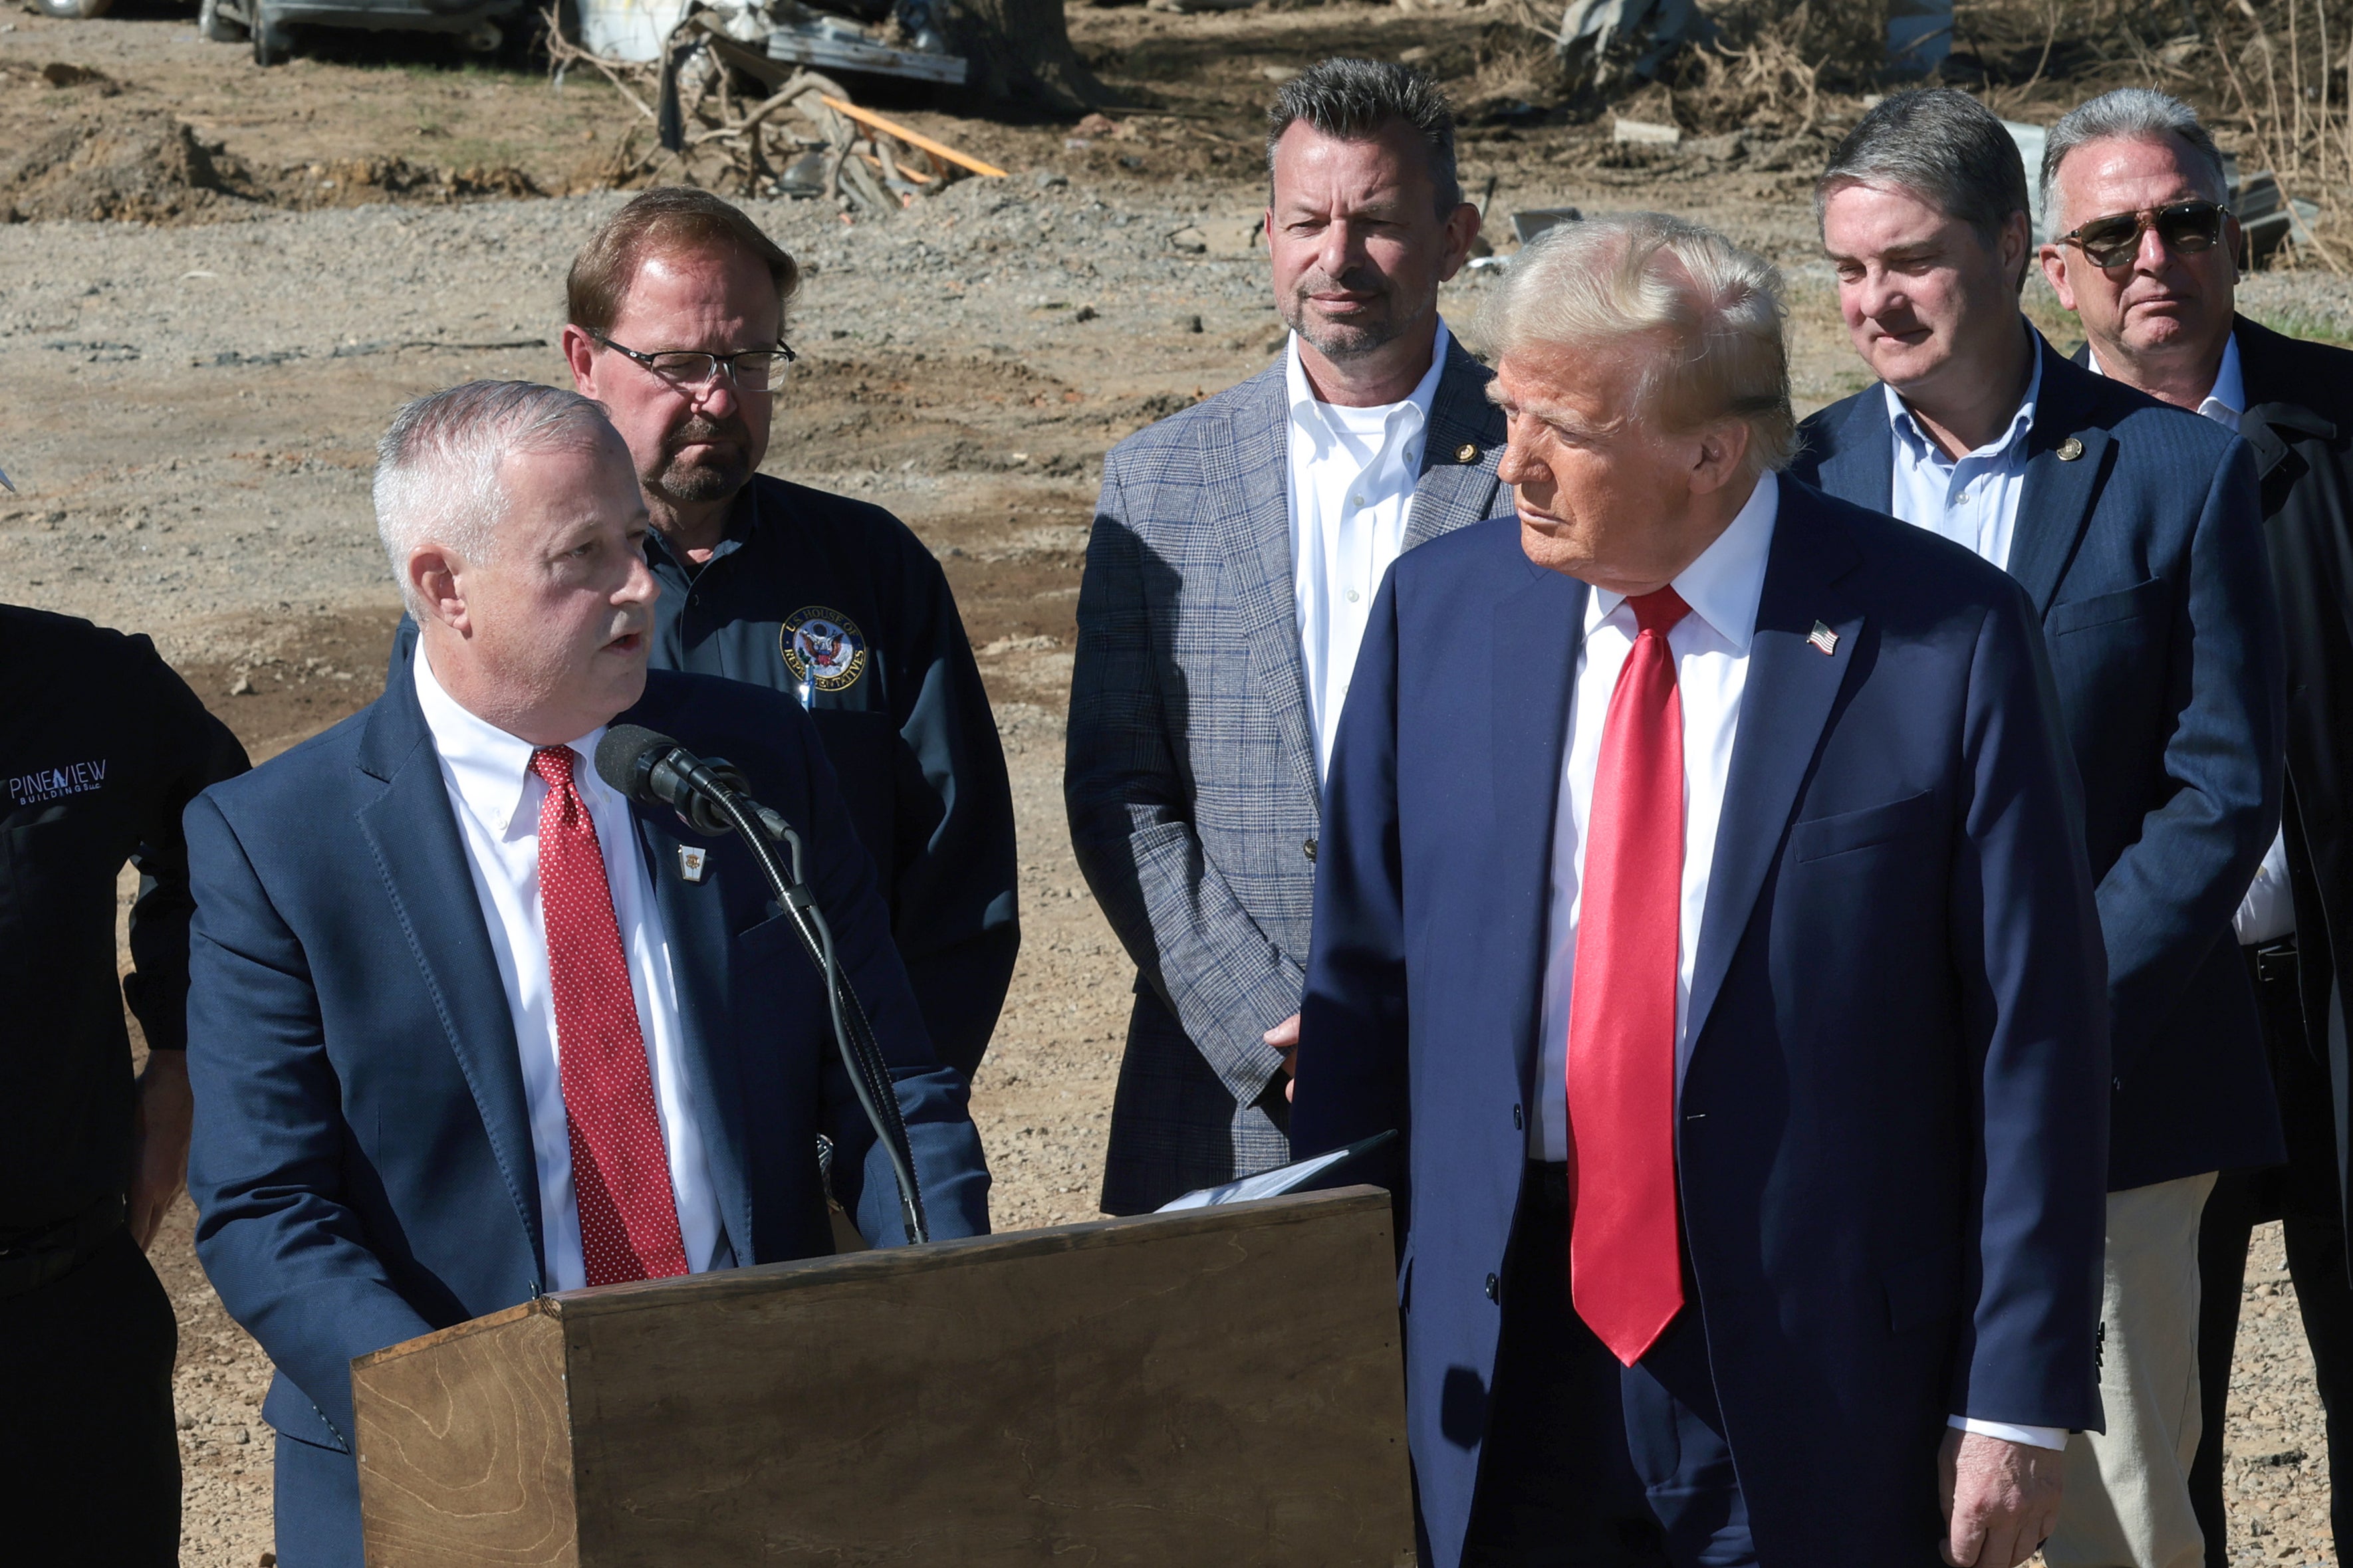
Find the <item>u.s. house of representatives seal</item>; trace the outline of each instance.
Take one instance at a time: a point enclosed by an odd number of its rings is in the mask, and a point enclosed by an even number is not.
[[[781,656],[796,679],[820,690],[831,692],[848,689],[861,677],[869,658],[866,639],[855,624],[839,611],[819,605],[799,608],[784,622],[780,631]]]

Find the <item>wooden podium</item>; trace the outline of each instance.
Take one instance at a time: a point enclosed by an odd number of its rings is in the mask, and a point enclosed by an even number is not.
[[[553,1295],[374,1353],[353,1363],[366,1557],[373,1568],[769,1565],[1072,1565],[1146,1568],[1410,1564],[1413,1559],[1389,1197],[1362,1187]]]

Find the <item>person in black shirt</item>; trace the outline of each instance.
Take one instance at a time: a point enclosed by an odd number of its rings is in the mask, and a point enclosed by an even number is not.
[[[243,749],[142,637],[26,608],[0,608],[0,1533],[12,1561],[132,1565],[177,1562],[181,1476],[170,1389],[177,1334],[171,1305],[143,1254],[185,1180],[192,1110],[185,1061],[190,899],[181,812],[207,785],[246,770]],[[116,879],[127,860],[142,874],[129,921],[132,973],[117,979]],[[123,1009],[126,998],[150,1047],[147,1067],[134,1081]]]
[[[938,1056],[969,1077],[981,1059],[1003,1004],[1018,952],[1015,830],[1007,768],[986,693],[944,574],[913,531],[882,509],[758,474],[784,371],[783,313],[797,284],[797,265],[744,214],[705,192],[660,187],[632,199],[589,240],[571,268],[564,344],[578,391],[604,404],[629,445],[656,531],[648,556],[661,584],[654,666],[723,676],[790,692],[811,711],[890,902],[894,937]]]

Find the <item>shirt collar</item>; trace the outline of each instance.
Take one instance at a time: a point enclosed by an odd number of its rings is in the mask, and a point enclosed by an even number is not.
[[[2025,439],[2032,426],[2043,375],[2043,345],[2029,328],[2032,367],[2029,386],[2009,426],[2000,437],[1951,462],[2003,458]],[[1892,386],[1882,384],[1890,419],[1895,437],[1913,452],[1914,458],[1947,462],[1943,450],[1921,429],[1910,409]]]
[[[2200,412],[2204,413],[2206,404],[2219,405],[2232,416],[2232,422],[2245,412],[2247,405],[2239,347],[2234,331],[2227,339],[2214,384],[2201,404]]]
[[[658,529],[648,530],[646,552],[649,564],[658,569],[667,563],[690,579],[714,562],[745,546],[764,520],[758,492],[757,474],[740,490],[729,510],[727,523],[720,542],[702,563],[692,563]]]
[[[2214,383],[2195,412],[2211,417],[2210,406],[2218,406],[2232,416],[2227,423],[2234,425],[2245,412],[2246,403],[2240,351],[2234,331],[2226,342]],[[2107,375],[2098,362],[2095,352],[2087,343],[2085,352],[2088,366],[2095,374]]]
[[[1298,334],[1294,331],[1287,339],[1284,365],[1287,400],[1293,425],[1303,425],[1320,438],[1330,436],[1331,426],[1324,412],[1325,406],[1309,385],[1300,356]],[[1441,317],[1436,326],[1430,366],[1405,400],[1390,406],[1392,422],[1409,409],[1419,424],[1427,424],[1451,344],[1450,331]]]
[[[1736,656],[1746,656],[1752,641],[1778,512],[1778,476],[1770,471],[1760,476],[1752,493],[1727,527],[1671,584],[1693,612],[1730,646]],[[1624,595],[1596,587],[1593,592],[1588,627],[1615,614],[1625,600]]]
[[[418,702],[448,778],[469,810],[503,841],[537,830],[535,806],[530,800],[530,787],[536,776],[529,766],[535,746],[473,714],[449,695],[434,676],[421,637],[412,660]],[[600,726],[568,744],[578,759],[574,773],[576,787],[591,809],[606,803],[611,793],[596,773],[592,762],[607,727]]]

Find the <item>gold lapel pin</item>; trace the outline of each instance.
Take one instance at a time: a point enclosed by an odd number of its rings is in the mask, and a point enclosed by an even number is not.
[[[1478,457],[1478,449],[1475,444],[1467,442],[1462,444],[1456,449],[1455,458],[1458,462],[1467,464],[1475,461]]]
[[[2083,442],[2077,437],[2070,436],[2062,442],[2056,449],[2057,458],[2063,461],[2074,461],[2084,454],[2084,448]]]

